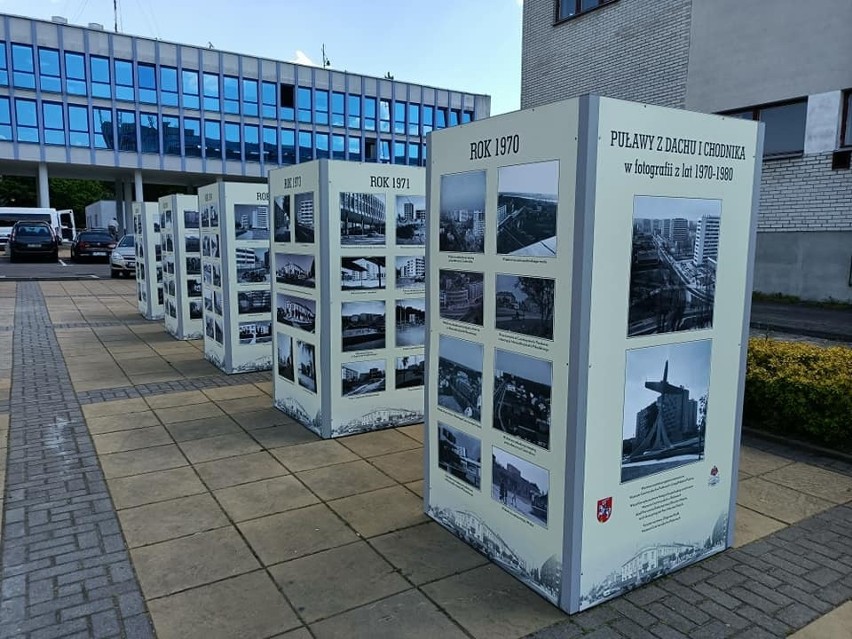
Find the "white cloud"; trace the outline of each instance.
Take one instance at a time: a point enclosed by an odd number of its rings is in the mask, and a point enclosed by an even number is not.
[[[307,54],[300,50],[296,50],[295,57],[292,61],[293,63],[309,66],[318,66],[315,62],[311,60]]]
[[[523,7],[523,4],[524,0],[515,0],[518,7]]]

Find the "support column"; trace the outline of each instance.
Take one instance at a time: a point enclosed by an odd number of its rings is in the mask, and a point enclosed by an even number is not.
[[[135,202],[144,202],[143,188],[142,175],[141,170],[134,171]]]
[[[121,229],[122,233],[126,233],[132,226],[130,222],[132,219],[132,204],[133,200],[132,195],[132,186],[130,180],[124,182],[124,201],[123,214],[121,220],[122,229]]]
[[[114,187],[115,197],[115,212],[114,214],[117,220],[123,215],[124,190],[123,181],[120,179],[116,179]],[[106,219],[103,223],[105,224],[110,221]]]
[[[38,206],[42,208],[49,208],[50,206],[49,190],[48,171],[46,163],[39,163],[38,168],[37,183],[38,181]]]

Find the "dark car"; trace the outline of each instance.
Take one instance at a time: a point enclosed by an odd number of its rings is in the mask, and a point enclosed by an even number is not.
[[[47,258],[53,261],[58,261],[58,247],[60,242],[49,222],[33,221],[19,221],[14,224],[9,236],[8,250],[12,263],[22,257],[36,257]]]
[[[116,240],[107,229],[88,229],[90,230],[80,231],[71,246],[71,259],[75,261],[80,261],[83,259],[100,259],[105,262],[109,262],[111,253],[116,246]]]

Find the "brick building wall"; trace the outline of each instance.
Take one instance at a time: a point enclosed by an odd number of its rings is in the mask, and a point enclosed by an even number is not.
[[[554,26],[555,0],[524,0],[521,107],[526,108],[590,93],[672,107],[684,107],[689,56],[692,0],[622,0]]]

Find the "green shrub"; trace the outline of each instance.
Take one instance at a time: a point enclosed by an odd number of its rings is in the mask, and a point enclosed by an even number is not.
[[[752,338],[749,344],[744,403],[744,425],[783,435],[804,439],[820,445],[852,452],[852,349],[841,347],[821,347],[805,343],[779,341],[762,338]]]

